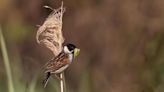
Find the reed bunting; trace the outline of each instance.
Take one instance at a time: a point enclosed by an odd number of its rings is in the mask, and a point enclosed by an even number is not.
[[[59,76],[57,76],[57,74],[62,73],[65,69],[69,67],[75,57],[79,54],[80,50],[81,49],[78,49],[75,45],[71,44],[68,44],[64,46],[62,51],[63,52],[59,53],[59,55],[54,58],[45,65],[45,69],[46,77],[44,81],[43,82],[45,88],[47,84],[50,76],[52,75],[50,74],[54,74],[56,78],[57,77],[58,79],[60,79]]]

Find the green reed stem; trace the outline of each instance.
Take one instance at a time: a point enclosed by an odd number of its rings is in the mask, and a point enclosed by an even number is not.
[[[9,92],[14,92],[14,88],[13,83],[11,71],[9,59],[6,46],[4,37],[3,36],[2,31],[0,26],[0,43],[2,54],[5,67],[7,75],[8,84],[8,88]]]
[[[60,78],[63,80],[60,80],[60,92],[66,92],[66,86],[64,73],[65,72],[61,73],[60,74]]]

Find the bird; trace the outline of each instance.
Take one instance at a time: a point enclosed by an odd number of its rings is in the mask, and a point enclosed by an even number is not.
[[[45,88],[51,75],[54,74],[56,78],[61,80],[57,74],[59,74],[63,72],[63,71],[69,67],[75,57],[79,54],[80,50],[81,49],[79,49],[73,44],[69,43],[67,44],[64,46],[63,45],[63,50],[55,57],[51,60],[45,65],[45,69],[46,77],[43,81],[44,88]]]

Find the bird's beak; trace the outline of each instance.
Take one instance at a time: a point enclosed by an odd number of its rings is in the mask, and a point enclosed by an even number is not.
[[[78,56],[80,52],[80,49],[76,48],[75,47],[74,53],[74,57]]]

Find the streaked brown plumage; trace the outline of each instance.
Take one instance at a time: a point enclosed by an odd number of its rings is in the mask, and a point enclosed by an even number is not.
[[[64,46],[63,50],[60,54],[50,61],[45,65],[45,69],[46,77],[44,81],[43,80],[44,87],[46,87],[48,80],[52,73],[53,74],[59,79],[59,77],[55,74],[58,74],[62,72],[70,65],[73,60],[74,56],[74,51],[76,47],[75,45],[71,44],[66,44],[68,45]]]
[[[61,73],[61,72],[67,68],[71,63],[69,59],[69,55],[65,53],[61,52],[59,55],[50,61],[45,65],[45,69],[46,77],[44,81],[43,79],[43,84],[45,88],[48,82],[48,80],[52,73],[55,74]],[[59,80],[60,78],[56,75],[54,76],[57,77]],[[61,70],[63,66],[64,68],[65,66],[65,69]],[[59,72],[56,72],[57,71]]]
[[[47,73],[48,72],[55,73],[55,71],[66,65],[72,63],[68,61],[70,60],[69,59],[68,54],[62,53],[59,54],[59,55],[49,62],[47,64],[45,68],[46,69],[45,72]],[[62,62],[61,63],[61,61],[62,61]]]

